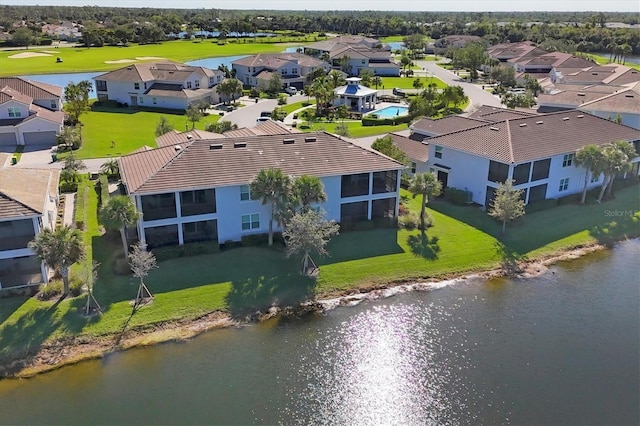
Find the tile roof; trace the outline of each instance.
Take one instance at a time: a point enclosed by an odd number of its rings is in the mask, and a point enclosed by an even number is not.
[[[193,130],[185,132],[181,132],[174,130],[172,130],[156,138],[156,143],[158,147],[172,146],[178,144],[188,142],[199,139],[211,139],[222,138],[226,137],[221,134],[211,132],[207,132],[199,130]]]
[[[630,88],[608,95],[599,97],[599,98],[583,104],[578,108],[587,111],[608,111],[618,113],[640,114],[640,82]]]
[[[328,64],[322,60],[300,53],[295,52],[285,53],[259,54],[250,56],[233,61],[232,64],[255,67],[263,67],[271,69],[277,69],[290,62],[296,62],[299,66],[312,67],[312,68],[321,67]]]
[[[533,113],[505,108],[483,105],[472,113],[468,115],[469,118],[473,118],[492,122],[501,121],[507,119],[524,117],[537,115]]]
[[[95,80],[113,81],[134,82],[157,81],[170,82],[180,82],[185,81],[194,73],[211,76],[222,71],[212,70],[202,67],[185,65],[180,63],[172,62],[147,62],[132,64],[127,66],[113,71],[102,74],[93,78]]]
[[[122,178],[130,193],[160,193],[168,191],[216,187],[249,183],[262,168],[279,167],[286,175],[297,175],[308,174],[318,176],[327,176],[402,169],[403,165],[384,156],[327,133],[282,134],[196,141],[184,145],[180,151],[171,146],[121,157],[119,161]]]
[[[161,136],[156,138],[156,142],[159,147],[171,146],[197,140],[205,139],[209,140],[262,135],[276,135],[294,133],[300,133],[299,130],[289,127],[282,123],[272,120],[267,120],[258,124],[251,128],[241,128],[228,131],[222,134],[198,130],[193,130],[185,132],[181,132],[173,130]]]
[[[390,135],[395,145],[406,154],[408,158],[422,162],[428,162],[428,143],[424,142],[420,142],[404,136],[392,133]]]
[[[506,163],[517,163],[545,158],[564,153],[573,152],[588,144],[602,145],[617,140],[626,140],[630,141],[640,139],[640,131],[608,120],[574,110],[502,121],[431,138],[428,143],[445,146],[486,158]]]
[[[17,77],[0,77],[0,88],[7,86],[33,99],[57,99],[62,97],[63,91],[61,87],[39,82],[24,79]]]
[[[411,125],[411,129],[414,131],[427,133],[430,135],[440,135],[474,127],[479,125],[486,124],[486,121],[474,118],[470,118],[457,115],[453,115],[438,119],[422,118]]]
[[[10,218],[28,216],[32,216],[44,213],[47,194],[57,195],[57,188],[59,181],[60,170],[0,168],[0,218]]]
[[[11,100],[19,102],[24,104],[29,105],[33,102],[33,98],[22,93],[17,90],[12,88],[8,86],[3,86],[5,87],[0,88],[0,104],[7,102]]]

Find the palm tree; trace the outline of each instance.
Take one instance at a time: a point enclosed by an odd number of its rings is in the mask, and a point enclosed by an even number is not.
[[[284,175],[280,169],[275,168],[261,169],[250,185],[250,191],[256,198],[260,198],[263,205],[270,204],[270,210],[268,238],[269,247],[273,245],[273,222],[277,204],[286,196],[290,180],[288,176]]]
[[[586,200],[587,189],[590,178],[595,172],[599,170],[602,160],[603,155],[601,150],[597,145],[589,144],[591,145],[586,145],[576,152],[575,159],[576,165],[581,166],[585,169],[585,177],[583,190],[580,203],[584,204]]]
[[[70,267],[84,257],[85,246],[82,240],[82,235],[79,230],[68,226],[64,226],[55,230],[45,229],[41,232],[29,243],[29,247],[34,250],[36,255],[50,267],[58,271],[62,277],[64,289],[64,296],[68,295],[70,290],[69,281],[69,275]]]
[[[372,84],[374,84],[377,91],[378,87],[382,85],[382,78],[379,76],[374,76],[372,79]]]
[[[603,159],[602,164],[602,170],[605,174],[605,179],[599,196],[597,201],[600,203],[606,190],[608,196],[611,196],[614,179],[619,174],[630,170],[632,165],[631,161],[638,155],[635,150],[634,146],[630,143],[626,141],[616,141],[604,146],[602,150]]]
[[[424,218],[425,210],[429,197],[437,196],[441,193],[442,185],[440,181],[436,178],[435,174],[428,172],[423,173],[418,173],[414,175],[410,182],[408,190],[412,193],[414,198],[420,194],[422,197],[420,217],[421,223],[421,229],[425,230]]]
[[[311,203],[324,202],[327,198],[321,179],[316,176],[302,175],[295,179],[294,184],[294,191],[302,205],[302,211],[305,212],[309,210]]]
[[[345,84],[345,81],[344,76],[341,72],[336,70],[332,70],[327,76],[329,82],[332,88],[336,88],[341,86]]]
[[[100,212],[100,220],[107,230],[119,230],[121,237],[124,254],[126,257],[128,253],[128,248],[126,234],[126,228],[136,223],[141,216],[141,213],[137,211],[135,206],[130,198],[124,195],[120,196],[110,197]]]
[[[110,159],[101,165],[100,172],[109,176],[117,176],[119,173],[119,165],[117,159]]]

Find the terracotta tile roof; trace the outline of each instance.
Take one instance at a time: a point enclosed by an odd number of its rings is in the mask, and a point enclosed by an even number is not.
[[[469,118],[473,118],[493,122],[505,120],[507,119],[518,118],[537,115],[535,113],[531,113],[522,111],[509,109],[500,107],[494,107],[483,105],[476,110],[472,113],[468,115]]]
[[[630,141],[640,139],[640,131],[608,120],[574,110],[502,121],[429,139],[430,144],[445,146],[486,158],[506,163],[517,163],[545,158],[564,153],[573,152],[588,144],[602,145],[617,140],[626,140]]]
[[[487,122],[483,120],[456,115],[453,115],[434,120],[429,118],[422,118],[411,125],[411,129],[419,133],[422,132],[430,136],[437,135],[441,135],[481,125]]]
[[[3,86],[5,87],[0,88],[0,104],[7,102],[10,100],[16,101],[24,104],[29,105],[33,102],[33,98],[30,97],[8,86]]]
[[[185,132],[180,132],[172,129],[171,131],[156,138],[156,143],[158,147],[164,147],[187,142],[199,139],[207,139],[224,138],[224,136],[220,134],[198,130],[193,130]]]
[[[122,179],[130,193],[160,193],[168,191],[236,185],[250,182],[261,169],[272,167],[280,168],[287,175],[298,175],[305,174],[324,176],[402,169],[403,165],[382,155],[366,149],[327,133],[302,133],[298,134],[258,136],[209,140],[198,140],[185,145],[178,151],[171,146],[121,157],[119,161]]]
[[[428,158],[428,143],[424,142],[420,142],[404,136],[392,133],[390,135],[395,145],[406,154],[408,158],[418,161],[423,162],[427,162]]]
[[[122,68],[94,77],[95,80],[133,82],[158,81],[180,82],[185,81],[194,73],[210,76],[222,72],[210,70],[203,67],[193,66],[186,65],[174,62],[146,62],[140,63],[132,64]]]
[[[265,67],[271,69],[277,69],[290,62],[295,62],[300,66],[311,67],[313,68],[328,65],[323,61],[318,59],[301,53],[288,53],[261,54],[253,55],[233,61],[232,64],[255,67]]]
[[[63,90],[61,87],[39,82],[24,79],[17,77],[0,77],[0,88],[7,86],[33,99],[57,99],[62,97]]]
[[[53,122],[62,126],[64,122],[64,117],[65,115],[63,111],[52,111],[38,106],[32,105],[29,109],[32,114],[27,119],[32,119],[37,117]]]
[[[157,138],[156,142],[159,147],[171,146],[191,141],[205,139],[209,140],[263,135],[276,135],[294,133],[300,133],[298,129],[291,128],[282,123],[271,120],[261,122],[254,127],[250,128],[242,128],[228,131],[222,134],[198,130],[193,130],[185,132],[181,132],[173,130]]]
[[[608,95],[600,97],[590,102],[586,102],[578,108],[587,111],[608,111],[618,113],[640,114],[640,82],[630,88]]]
[[[46,198],[48,193],[53,195],[57,194],[57,188],[59,180],[60,170],[0,168],[0,218],[8,218],[43,214],[47,199]]]

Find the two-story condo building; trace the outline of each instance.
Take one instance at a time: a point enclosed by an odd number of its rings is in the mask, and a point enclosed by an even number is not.
[[[331,71],[331,67],[327,62],[301,53],[278,53],[274,54],[259,54],[236,60],[232,62],[232,67],[236,73],[236,77],[245,85],[252,87],[267,87],[272,77],[273,73],[278,73],[282,79],[284,87],[291,86],[301,89],[307,84],[306,78],[315,68],[322,68],[327,72]]]
[[[59,200],[58,187],[60,170],[0,168],[0,289],[14,288],[29,285],[39,284],[48,281],[48,271],[46,267],[35,255],[32,249],[27,246],[43,228],[53,229],[55,227],[57,206]]]
[[[220,98],[216,90],[216,85],[223,81],[224,75],[222,71],[170,62],[159,62],[155,63],[142,63],[129,65],[123,68],[94,77],[98,101],[116,101],[126,105],[153,108],[176,109],[183,110],[188,108],[189,104],[203,100],[211,104],[220,103]]]
[[[19,145],[46,145],[50,146],[55,144],[57,134],[61,132],[64,121],[64,114],[62,110],[62,88],[55,86],[26,80],[14,77],[0,78],[0,146],[9,147]]]
[[[132,154],[120,158],[119,162],[123,185],[143,215],[137,226],[139,238],[151,248],[160,246],[210,240],[221,243],[240,240],[244,235],[266,233],[269,226],[269,207],[264,205],[251,194],[250,183],[262,168],[279,168],[288,176],[312,175],[320,177],[328,200],[319,206],[326,212],[327,219],[347,223],[370,220],[396,218],[398,213],[400,176],[403,165],[372,150],[366,149],[327,133],[269,135],[195,141]]]

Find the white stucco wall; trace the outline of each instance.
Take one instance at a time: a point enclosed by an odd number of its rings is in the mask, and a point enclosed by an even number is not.
[[[29,105],[24,103],[13,100],[10,100],[0,105],[0,119],[15,119],[24,118],[28,117],[29,113]],[[10,117],[9,115],[9,108],[17,108],[20,114],[17,118],[16,116]]]

